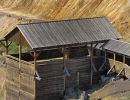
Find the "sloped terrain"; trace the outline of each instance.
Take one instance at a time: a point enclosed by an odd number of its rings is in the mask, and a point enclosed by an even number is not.
[[[0,2],[0,6],[1,10],[8,13],[12,13],[18,15],[25,16],[29,16],[37,18],[50,20],[51,19],[65,19],[87,17],[102,16],[106,16],[113,20],[114,22],[120,15],[121,9],[123,9],[123,6],[126,5],[127,0],[46,0],[9,0],[1,0]]]
[[[130,81],[126,80],[127,81],[117,80],[119,81],[112,82],[104,86],[104,87],[97,91],[92,94],[90,100],[94,100],[95,98],[99,99],[97,98],[102,98],[102,100],[129,100],[130,98]]]
[[[38,20],[56,20],[67,19],[84,18],[89,17],[106,16],[109,20],[120,33],[121,33],[124,40],[130,42],[130,4],[129,2],[130,0],[0,0],[0,12],[4,12],[5,13],[0,13],[0,39],[6,34],[12,30],[18,23],[29,22],[33,22],[31,21],[35,19]],[[5,74],[3,71],[3,69],[1,69],[0,72],[0,81],[1,81],[0,85],[2,86],[1,83],[3,84],[3,78]],[[107,90],[101,90],[101,94],[105,92]],[[110,97],[107,95],[109,99],[104,99],[107,100],[112,100],[111,97]],[[96,93],[93,95],[96,96]],[[121,85],[117,86],[118,87]]]
[[[33,21],[38,21],[38,20],[27,18],[29,17],[23,17],[10,14],[0,13],[0,27],[1,25],[0,30],[0,39],[1,39],[7,34],[13,30],[16,26],[17,24],[24,23],[29,23]]]
[[[0,11],[3,12],[23,17],[29,17],[29,19],[51,20],[53,20],[70,19],[79,18],[93,17],[102,16],[106,16],[113,24],[117,29],[119,31],[120,31],[123,37],[123,38],[127,38],[127,41],[129,41],[130,35],[129,36],[130,24],[130,15],[129,13],[130,9],[128,0],[0,0]],[[9,21],[5,22],[7,23],[2,24],[2,28],[3,27],[8,30],[8,27],[5,26],[13,27],[17,22],[15,21],[13,21],[17,19],[15,18],[7,18],[7,17],[3,19],[0,18],[2,21],[13,19],[13,20]],[[1,32],[1,28],[0,31],[1,34],[8,32],[6,30]],[[10,24],[10,23],[15,23],[11,25]]]
[[[16,23],[17,25],[19,21],[16,19],[11,17],[5,16],[0,16],[0,27],[1,25],[0,30],[0,34],[1,32],[0,37],[1,38],[6,34],[12,30],[16,25]]]

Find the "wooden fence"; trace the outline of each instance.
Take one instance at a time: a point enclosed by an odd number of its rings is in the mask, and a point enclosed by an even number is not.
[[[19,64],[19,59],[16,58],[8,55],[6,58],[7,65],[6,76],[7,74],[6,79],[6,100],[34,100],[35,92],[35,86],[34,73],[34,69],[32,64],[28,62],[24,61],[21,60]]]

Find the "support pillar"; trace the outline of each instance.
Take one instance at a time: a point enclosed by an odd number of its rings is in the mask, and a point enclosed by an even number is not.
[[[105,58],[105,64],[107,60],[107,53],[105,49],[105,55],[104,60]]]
[[[124,54],[123,56],[123,64],[125,64],[126,60],[126,58]],[[124,70],[124,77],[126,73],[125,70],[124,68]]]
[[[91,70],[91,88],[93,85],[93,44],[91,42],[90,51],[90,58]]]
[[[36,82],[35,78],[36,80],[38,76],[40,82],[41,79],[40,76],[36,74],[38,74],[39,73],[35,71],[37,71],[37,61],[38,57],[41,53],[42,52],[41,50],[38,54],[37,51],[34,50],[33,53],[31,51],[30,54],[34,59],[33,61],[34,67],[34,94],[36,97]],[[36,99],[36,98],[35,97],[35,99]]]
[[[8,40],[6,40],[6,46],[5,47],[6,51],[6,55],[8,55]]]
[[[123,62],[125,65],[126,58],[124,54],[123,57]]]
[[[114,55],[114,66],[116,63],[116,54],[114,53],[113,57]]]
[[[70,74],[67,69],[66,66],[66,62],[69,57],[69,53],[67,49],[68,48],[63,47],[65,48],[62,48],[63,58],[64,71],[65,75],[66,74],[64,77],[64,92],[66,89],[66,75],[71,76],[70,75]]]
[[[36,72],[36,62],[37,58],[36,51],[34,51],[34,56],[33,54],[34,60],[34,94],[36,97],[36,82],[35,77],[36,75],[35,70]],[[36,99],[36,98],[35,97],[35,99]]]
[[[107,59],[107,53],[105,49],[105,51],[104,62],[103,63],[99,69],[99,71],[103,71],[102,70],[105,66]]]
[[[21,79],[21,65],[22,53],[22,48],[21,41],[22,43],[21,39],[21,35],[20,37],[19,46],[19,100],[20,100],[20,91],[21,85],[20,87]]]
[[[6,62],[7,64],[7,60],[8,50],[8,40],[6,40],[4,45],[3,43],[2,43],[5,49],[5,58],[6,56],[5,60],[6,58]],[[5,87],[4,96],[4,100],[6,100],[7,96],[6,83],[7,80],[5,79]],[[6,70],[5,71],[6,77],[7,79],[7,68],[8,66],[6,64]]]

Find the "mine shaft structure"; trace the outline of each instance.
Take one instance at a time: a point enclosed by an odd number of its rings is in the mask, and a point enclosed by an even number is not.
[[[75,19],[71,20],[53,21],[32,23],[22,24],[17,25],[15,29],[5,36],[3,41],[0,42],[6,49],[6,75],[5,96],[5,100],[54,100],[61,99],[65,95],[67,88],[73,88],[83,90],[87,88],[92,88],[94,84],[99,83],[101,75],[100,73],[108,68],[108,75],[111,70],[115,69],[115,67],[109,68],[106,65],[107,62],[108,64],[107,53],[109,51],[115,52],[106,47],[111,44],[110,40],[116,42],[117,42],[120,37],[119,33],[116,31],[105,17],[97,17],[95,18]],[[18,53],[12,55],[9,51],[9,47],[12,43],[16,43],[19,48]],[[95,53],[98,49],[100,52],[104,52],[104,56],[103,59]],[[122,69],[117,76],[125,72],[125,69]],[[125,63],[125,58],[123,59],[124,63]],[[114,63],[115,65],[115,58]]]

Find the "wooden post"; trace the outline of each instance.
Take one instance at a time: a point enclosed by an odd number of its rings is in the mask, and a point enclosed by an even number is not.
[[[65,63],[68,58],[68,52],[66,48],[63,48],[63,52],[64,62]]]
[[[126,60],[125,55],[123,55],[123,64],[125,64]],[[124,71],[124,77],[126,73],[125,72],[125,68]]]
[[[40,50],[40,53],[38,53],[35,51],[32,52],[34,53],[30,52],[30,54],[34,59],[33,64],[34,62],[34,96],[36,96],[36,82],[35,77],[38,77],[36,76],[37,64],[37,59],[41,52]]]
[[[36,65],[37,67],[36,62],[37,58],[36,51],[34,51],[34,95],[36,96],[36,82],[35,77]],[[35,97],[35,98],[36,98],[37,97]]]
[[[21,35],[20,37],[19,46],[19,100],[20,100],[20,91],[21,85],[20,87],[21,79],[21,64],[22,52],[22,48],[21,41],[22,43],[21,39]]]
[[[116,63],[116,54],[114,52],[114,66]]]
[[[105,51],[104,62],[103,63],[99,69],[99,71],[103,71],[102,70],[105,66],[107,59],[107,53],[105,49]]]
[[[91,48],[87,46],[88,54],[90,57],[91,55]]]
[[[66,76],[64,76],[64,91],[65,93],[66,85]]]
[[[105,64],[107,59],[107,53],[105,49]]]
[[[5,89],[4,96],[4,100],[8,99],[7,98],[7,92],[6,87],[7,83],[6,85],[7,77],[7,70],[8,66],[5,67],[7,67],[5,72],[6,76],[5,83]],[[5,50],[6,62],[7,64],[7,60],[8,50],[8,41],[6,40],[5,46]]]
[[[78,86],[78,88],[80,83],[79,82],[80,79],[79,78],[79,72],[77,72],[77,80]]]
[[[62,48],[63,58],[64,62],[63,60],[64,66],[65,68],[66,66],[66,61],[68,58],[68,50],[67,52],[66,48]],[[64,76],[64,92],[66,88],[66,76]]]
[[[20,64],[19,62],[19,68],[20,68],[22,55],[22,47],[20,42],[19,47],[19,60]]]
[[[8,40],[6,40],[6,47],[5,45],[6,49],[5,47],[6,51],[6,55],[8,55]]]
[[[123,61],[124,65],[126,60],[125,55],[123,55]]]
[[[115,73],[116,71],[115,65],[113,65],[109,70],[107,73],[107,76],[114,68]]]
[[[90,53],[90,57],[91,69],[91,88],[93,84],[93,44],[91,42]]]

